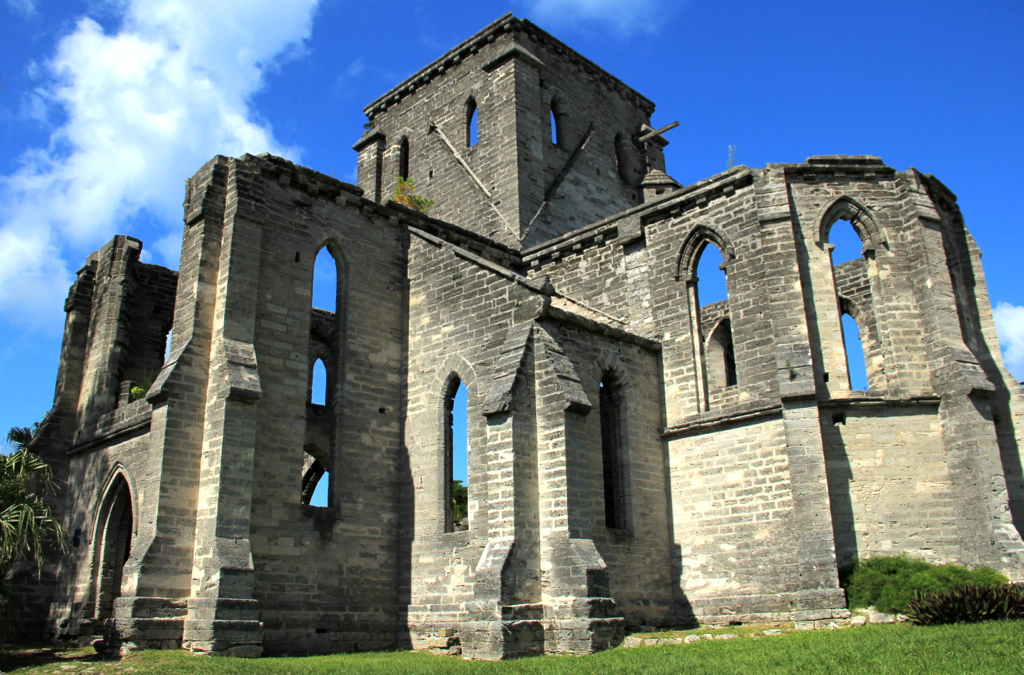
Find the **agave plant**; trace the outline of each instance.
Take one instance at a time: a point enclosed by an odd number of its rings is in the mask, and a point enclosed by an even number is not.
[[[36,564],[37,571],[41,571],[47,546],[64,549],[64,529],[54,517],[43,496],[56,490],[50,468],[46,462],[30,449],[33,430],[26,427],[15,427],[10,430],[6,439],[14,452],[0,456],[0,580],[5,577],[22,551]]]
[[[947,591],[929,594],[919,594],[909,604],[906,614],[913,623],[924,625],[932,625],[956,623],[973,623],[988,620],[1007,620],[1024,618],[1024,583],[983,586],[971,585]]]

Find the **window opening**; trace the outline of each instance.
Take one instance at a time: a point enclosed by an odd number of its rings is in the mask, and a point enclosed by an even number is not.
[[[336,313],[338,288],[337,269],[337,263],[325,245],[317,254],[314,266],[312,297],[312,307],[330,312]]]
[[[399,150],[399,163],[398,174],[401,179],[409,179],[409,159],[410,151],[408,137],[403,137],[401,140]]]
[[[300,500],[303,505],[330,506],[331,481],[329,469],[335,449],[334,433],[337,414],[334,389],[338,380],[338,362],[340,357],[337,342],[343,318],[339,312],[344,312],[344,268],[336,243],[322,245],[314,260],[311,294],[311,331],[309,345],[310,366],[307,375],[307,402],[305,420],[305,452],[301,454],[301,468]]]
[[[329,474],[319,460],[315,460],[303,474],[302,483],[301,503],[317,506],[328,506],[328,496]]]
[[[834,246],[831,255],[832,265],[836,266],[862,257],[863,244],[853,225],[849,221],[839,220],[834,223],[829,231],[828,242]]]
[[[603,485],[605,508],[605,525],[610,528],[627,529],[624,479],[622,461],[622,438],[621,419],[623,414],[621,396],[610,375],[606,375],[600,384],[599,399],[601,434]]]
[[[728,300],[727,278],[724,267],[724,257],[718,246],[706,239],[697,255],[695,270],[696,282],[691,300],[693,311],[694,348],[699,362],[697,371],[698,399],[702,410],[707,410],[717,404],[723,389],[737,384],[738,380]]]
[[[558,112],[557,111],[555,102],[553,102],[550,109],[550,123],[551,143],[558,146],[561,136],[561,132]]]
[[[327,406],[327,374],[325,365],[322,359],[317,359],[313,365],[310,402],[316,405]]]
[[[721,267],[725,262],[719,249],[713,243],[708,243],[700,254],[697,269],[699,299],[701,307],[728,299],[726,276]]]
[[[860,329],[855,319],[848,313],[844,313],[841,320],[850,389],[855,390],[865,390],[869,388],[868,384],[864,349],[860,334]]]
[[[617,171],[621,180],[628,185],[631,181],[629,162],[624,134],[620,132],[614,137],[614,145]]]
[[[445,402],[445,462],[446,466],[445,497],[445,532],[468,529],[468,400],[469,390],[463,382],[456,377],[450,383]]]
[[[477,105],[474,98],[470,97],[467,102],[466,125],[466,143],[467,147],[472,147],[478,142],[478,124]]]
[[[96,578],[95,582],[96,602],[96,618],[105,619],[113,616],[113,607],[115,599],[121,595],[121,587],[123,579],[123,568],[130,555],[134,525],[130,490],[124,478],[119,476],[108,492],[107,508],[102,527],[96,542]]]
[[[708,340],[706,355],[709,387],[717,388],[731,386],[737,384],[735,359],[730,320],[724,318],[715,328]]]
[[[852,391],[868,390],[868,384],[864,344],[858,323],[840,301],[840,311],[841,331],[846,364],[848,385]],[[828,229],[828,241],[833,274],[833,283],[838,294],[841,290],[836,280],[835,267],[854,260],[863,259],[863,242],[850,221],[838,220]]]
[[[167,333],[165,338],[164,353],[164,361],[165,363],[170,356],[173,338],[173,327]]]

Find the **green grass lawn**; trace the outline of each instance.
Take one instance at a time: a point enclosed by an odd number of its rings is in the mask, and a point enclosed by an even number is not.
[[[864,626],[832,631],[824,630],[792,633],[771,637],[742,636],[731,640],[702,641],[692,644],[617,649],[582,657],[540,657],[495,663],[463,661],[459,658],[407,652],[301,657],[270,657],[253,660],[203,657],[180,651],[144,651],[117,662],[98,661],[88,650],[29,652],[10,651],[3,670],[21,675],[135,675],[187,673],[197,675],[314,675],[322,673],[385,673],[495,675],[565,673],[580,674],[641,673],[770,675],[774,673],[871,674],[1024,674],[1024,620],[963,625],[924,627],[905,624]]]

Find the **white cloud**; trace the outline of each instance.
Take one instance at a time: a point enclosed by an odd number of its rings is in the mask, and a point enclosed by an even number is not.
[[[23,323],[52,324],[60,319],[61,301],[84,252],[99,246],[133,217],[147,217],[165,225],[156,253],[175,266],[178,257],[166,258],[174,246],[166,240],[180,236],[183,181],[214,155],[271,152],[296,159],[297,151],[278,145],[268,124],[250,109],[248,99],[262,87],[264,73],[283,59],[301,52],[303,41],[309,37],[318,0],[239,0],[216,2],[197,0],[129,0],[123,4],[123,22],[116,33],[108,34],[90,18],[80,20],[72,33],[62,39],[53,58],[46,65],[46,82],[36,93],[66,121],[52,133],[48,146],[23,153],[18,171],[0,178],[0,313],[18,317]]]
[[[35,0],[5,0],[11,9],[25,17],[31,16],[35,13],[36,7]]]
[[[1018,381],[1024,381],[1024,306],[1017,306],[1000,301],[993,310],[993,315],[1003,355],[1004,363]]]
[[[336,77],[333,88],[335,94],[344,99],[353,97],[351,86],[353,81],[363,74],[365,70],[365,63],[363,58],[358,58],[347,67]]]
[[[626,37],[639,33],[655,33],[665,21],[667,13],[685,3],[665,0],[525,0],[530,12],[528,18],[542,25],[559,26],[579,26],[585,24],[601,24],[615,34]]]

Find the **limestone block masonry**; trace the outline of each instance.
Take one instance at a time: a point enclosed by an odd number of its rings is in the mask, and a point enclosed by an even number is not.
[[[358,187],[272,156],[215,157],[186,182],[182,254],[178,272],[140,262],[141,242],[121,235],[89,257],[71,288],[55,400],[33,443],[65,486],[52,503],[72,537],[67,553],[39,577],[16,571],[27,631],[128,648],[159,647],[238,655],[428,648],[484,659],[599,650],[620,643],[626,630],[638,627],[792,619],[806,625],[849,617],[837,573],[860,557],[905,552],[931,561],[990,566],[1022,579],[1024,397],[1001,361],[980,259],[952,192],[930,174],[894,170],[872,156],[827,156],[757,169],[739,167],[685,187],[664,172],[664,136],[650,128],[654,104],[528,21],[507,14],[367,106],[371,127],[358,142]],[[453,512],[453,404],[459,387],[468,389],[468,516],[458,521]],[[697,265],[711,246],[721,252],[728,298],[701,303]],[[852,390],[842,321],[856,320],[867,366],[867,389]],[[336,293],[330,306],[313,306],[313,275],[318,253],[334,263]],[[390,201],[399,177],[409,177],[435,204],[431,217]],[[854,260],[833,265],[832,226],[848,222],[863,244]],[[313,372],[326,373],[323,400],[313,398]],[[317,485],[327,490],[327,506],[309,504]]]

